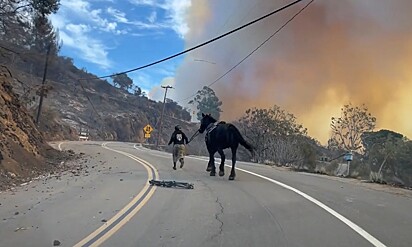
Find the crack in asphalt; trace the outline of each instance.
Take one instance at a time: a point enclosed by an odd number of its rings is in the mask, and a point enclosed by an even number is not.
[[[217,197],[215,202],[219,205],[220,209],[220,211],[215,214],[215,218],[220,224],[219,228],[219,232],[216,234],[212,236],[212,240],[213,239],[218,236],[221,235],[222,235],[223,231],[223,227],[224,223],[223,222],[220,218],[221,214],[222,216],[224,212],[224,208],[222,204],[219,200],[219,197]]]
[[[221,217],[224,213],[224,207],[220,200],[219,201],[219,197],[216,197],[215,204],[216,202],[220,209],[219,211],[215,213],[215,220],[216,220],[220,223],[219,227],[219,231],[215,234],[212,235],[210,239],[212,240],[223,234],[223,228],[224,224],[222,220],[221,221]],[[213,196],[214,194],[214,192],[206,182],[202,181],[200,181],[210,192]],[[220,244],[222,244],[221,242]]]

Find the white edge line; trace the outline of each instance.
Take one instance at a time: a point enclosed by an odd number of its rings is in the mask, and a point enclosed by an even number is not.
[[[294,192],[299,195],[323,209],[344,223],[369,242],[373,245],[377,247],[387,247],[385,245],[366,231],[359,226],[348,219],[331,208],[324,204],[318,200],[299,190],[295,188],[281,182],[250,171],[240,168],[236,168],[236,170],[255,176],[273,183],[278,185],[284,188]],[[188,156],[188,157],[204,161],[207,161],[207,158],[203,158],[193,157]],[[232,167],[226,164],[225,167]]]
[[[59,152],[60,151],[62,151],[61,145],[65,142],[60,142],[58,145]]]
[[[162,158],[170,158],[170,154],[169,156],[165,156],[157,154],[156,154],[152,152],[151,155],[154,156]],[[147,150],[143,149],[139,148],[141,147],[136,147],[136,143],[133,147],[134,147],[134,149],[141,151],[153,151],[150,149],[145,149]]]

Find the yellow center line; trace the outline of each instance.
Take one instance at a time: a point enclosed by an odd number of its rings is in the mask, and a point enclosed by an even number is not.
[[[104,224],[97,229],[75,245],[73,247],[89,246],[93,247],[101,245],[105,241],[122,227],[147,203],[154,193],[156,189],[156,187],[149,186],[148,182],[152,179],[158,179],[159,175],[155,167],[146,161],[131,154],[113,149],[106,146],[109,143],[103,143],[102,147],[109,150],[126,156],[134,160],[145,167],[147,171],[148,177],[146,184],[137,196],[136,196],[122,209],[115,215]]]

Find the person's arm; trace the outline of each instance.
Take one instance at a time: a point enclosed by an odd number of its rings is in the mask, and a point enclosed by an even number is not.
[[[175,133],[173,133],[168,144],[169,145],[173,143],[175,139]]]

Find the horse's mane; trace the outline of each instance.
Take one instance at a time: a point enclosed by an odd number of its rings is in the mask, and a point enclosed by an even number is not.
[[[217,122],[217,120],[209,114],[208,114],[204,116],[207,117],[212,121],[215,122]]]

